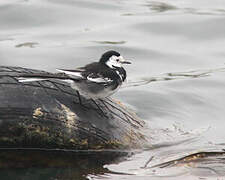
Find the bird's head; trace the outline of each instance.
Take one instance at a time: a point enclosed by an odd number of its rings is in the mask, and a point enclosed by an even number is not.
[[[126,61],[118,52],[111,50],[112,51],[108,51],[104,53],[101,57],[99,62],[111,68],[115,68],[122,67],[123,64],[131,64],[131,62],[130,61]]]

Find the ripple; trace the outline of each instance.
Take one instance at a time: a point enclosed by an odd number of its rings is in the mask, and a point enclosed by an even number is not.
[[[203,7],[197,8],[191,7],[185,6],[187,7],[183,7],[178,3],[175,5],[167,2],[153,1],[149,1],[143,5],[142,6],[148,7],[149,11],[150,9],[151,14],[154,13],[154,14],[163,13],[167,13],[167,15],[172,15],[175,13],[173,12],[180,14],[187,14],[204,15],[220,15],[224,16],[225,14],[225,9],[221,8],[201,8]],[[145,12],[138,12],[134,13],[129,13],[121,14],[124,16],[143,15],[149,15],[149,13]]]
[[[158,168],[162,169],[163,168],[170,168],[175,167],[173,168],[184,167],[190,167],[188,168],[193,170],[190,173],[194,175],[206,177],[213,176],[223,176],[225,175],[224,170],[224,166],[225,152],[223,151],[201,151],[203,152],[191,153],[185,156],[178,158],[162,163],[154,165],[146,169],[151,169]]]
[[[27,42],[23,43],[15,45],[16,48],[27,47],[34,48],[40,43],[34,42]]]
[[[127,42],[125,41],[91,41],[98,44],[124,44]]]
[[[173,22],[147,22],[136,24],[133,27],[139,31],[143,32],[147,34],[153,33],[158,35],[173,36],[177,37],[179,36],[184,37],[192,41],[194,41],[203,40],[203,41],[216,39],[225,38],[225,33],[224,35],[225,29],[225,24],[223,23],[225,19],[225,17],[219,18],[207,19],[203,19],[200,21],[197,19],[190,22],[188,21],[177,22],[179,21]]]
[[[11,38],[0,38],[0,41],[13,41],[15,39]]]
[[[165,81],[175,80],[184,79],[198,78],[212,75],[215,73],[221,72],[225,72],[225,67],[220,67],[222,68],[209,69],[199,70],[195,70],[183,72],[179,72],[167,73],[160,75],[156,77],[144,77],[139,79],[141,80],[131,81],[127,81],[129,82],[122,87],[124,88],[131,87],[140,86],[148,84],[152,82]]]
[[[148,8],[152,11],[160,12],[164,12],[173,10],[177,10],[178,8],[175,6],[167,3],[155,1],[151,1],[153,2],[148,2],[148,3],[144,5],[148,7],[150,7]]]

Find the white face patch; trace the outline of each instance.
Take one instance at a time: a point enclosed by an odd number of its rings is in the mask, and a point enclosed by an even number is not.
[[[114,55],[113,56],[112,55],[106,63],[107,66],[111,68],[120,67],[122,67],[121,60],[123,60],[123,58],[124,57],[120,56],[119,57]]]

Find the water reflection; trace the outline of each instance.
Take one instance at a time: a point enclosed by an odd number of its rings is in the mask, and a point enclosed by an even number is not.
[[[133,152],[113,151],[81,151],[75,152],[71,151],[59,150],[55,150],[15,149],[1,149],[0,154],[1,161],[1,165],[0,176],[5,180],[16,179],[20,180],[37,179],[58,179],[62,180],[75,179],[86,179],[85,177],[89,174],[94,174],[102,175],[106,173],[115,173],[102,166],[110,163],[117,163],[126,159]]]

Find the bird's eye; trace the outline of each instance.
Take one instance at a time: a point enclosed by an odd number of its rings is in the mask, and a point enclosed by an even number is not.
[[[116,59],[117,62],[119,62],[119,59]]]

